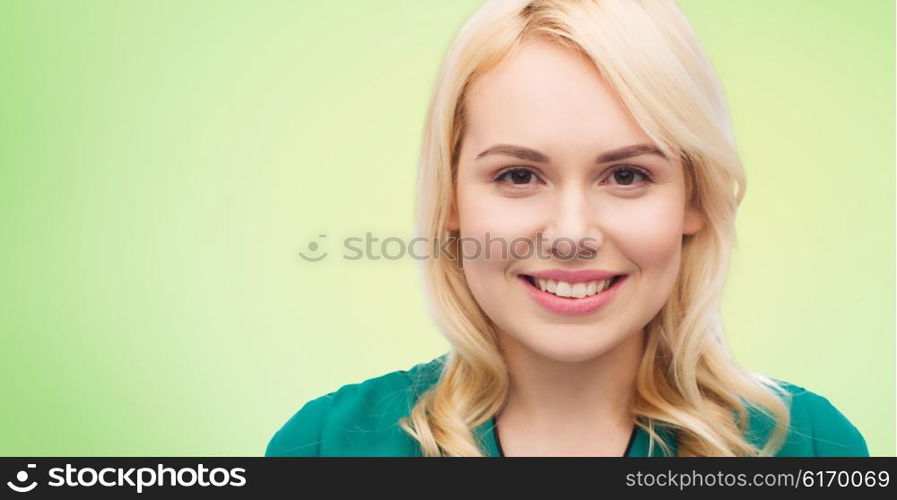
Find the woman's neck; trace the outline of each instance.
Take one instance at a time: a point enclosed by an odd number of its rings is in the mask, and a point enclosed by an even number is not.
[[[516,421],[526,421],[531,428],[557,428],[561,426],[579,427],[593,422],[620,423],[631,419],[628,408],[635,390],[637,372],[645,347],[644,331],[632,335],[609,351],[594,359],[580,362],[562,362],[543,357],[507,337],[502,335],[502,351],[510,372],[510,385],[507,399],[501,415],[513,414]]]

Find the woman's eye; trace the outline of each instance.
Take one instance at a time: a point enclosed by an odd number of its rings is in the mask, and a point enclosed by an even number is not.
[[[506,171],[498,176],[495,180],[499,183],[520,186],[524,186],[530,184],[536,183],[540,180],[537,175],[529,169],[521,168],[515,168]]]
[[[649,174],[641,169],[628,166],[619,168],[613,171],[610,177],[615,180],[618,185],[627,186],[639,184],[637,177],[640,176],[643,178],[643,182],[651,182],[652,180]]]

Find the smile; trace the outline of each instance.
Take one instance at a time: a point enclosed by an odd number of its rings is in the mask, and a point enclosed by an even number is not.
[[[569,283],[565,281],[558,281],[550,279],[535,278],[528,275],[530,283],[544,291],[554,294],[560,297],[566,297],[581,298],[594,295],[611,287],[617,277],[601,281],[594,281],[574,283]]]
[[[594,312],[606,305],[617,293],[627,279],[629,275],[617,275],[604,280],[582,281],[573,283],[559,280],[539,278],[522,274],[517,276],[525,286],[530,296],[540,305],[551,312],[566,315],[580,315]]]

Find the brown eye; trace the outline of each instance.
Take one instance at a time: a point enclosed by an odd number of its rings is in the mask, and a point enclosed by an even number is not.
[[[530,170],[523,168],[516,168],[514,169],[508,170],[498,176],[495,180],[501,183],[516,185],[527,185],[538,181],[538,177]]]
[[[640,169],[632,167],[622,167],[615,170],[611,175],[618,185],[627,186],[639,183],[638,177],[642,177],[643,181],[651,182],[650,176]]]

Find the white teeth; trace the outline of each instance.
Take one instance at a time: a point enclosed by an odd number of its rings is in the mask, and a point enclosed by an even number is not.
[[[599,281],[581,282],[572,284],[567,282],[537,278],[535,281],[537,286],[543,291],[551,293],[563,297],[583,298],[597,294],[609,288],[613,279]]]

